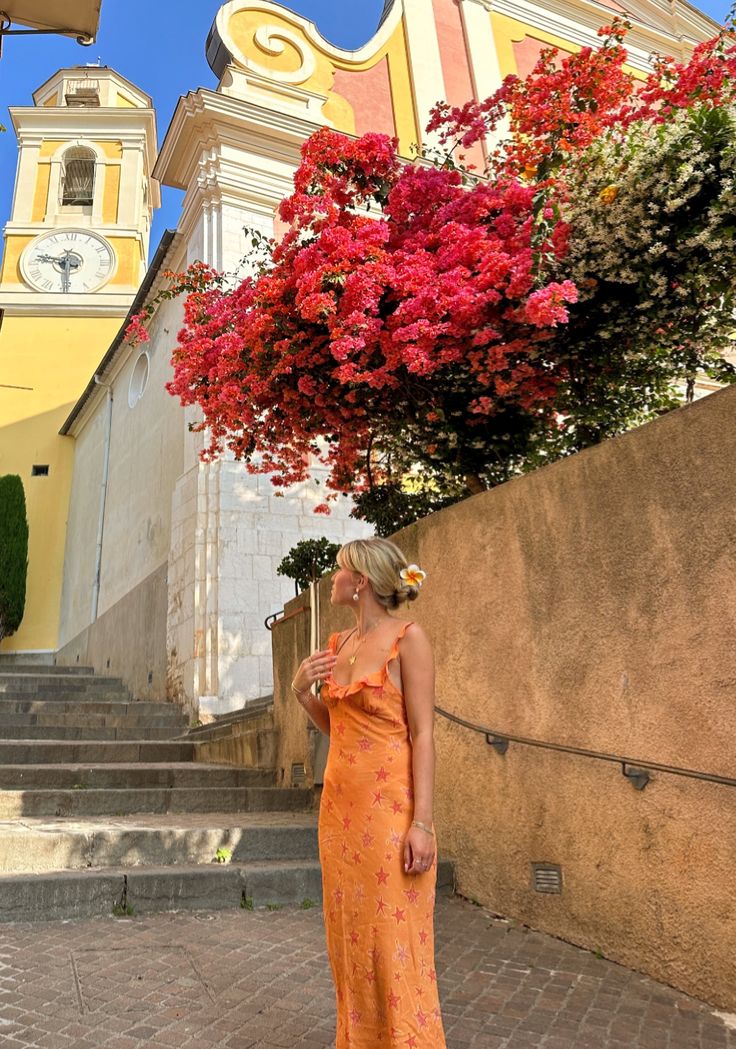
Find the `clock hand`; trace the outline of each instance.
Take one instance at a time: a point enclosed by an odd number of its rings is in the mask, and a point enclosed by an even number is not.
[[[72,271],[78,269],[81,264],[80,259],[75,255],[71,249],[65,249],[62,256],[56,257],[46,254],[36,256],[36,261],[53,264],[55,268],[58,266],[61,273],[62,281],[62,292],[68,292],[70,289],[70,275]]]

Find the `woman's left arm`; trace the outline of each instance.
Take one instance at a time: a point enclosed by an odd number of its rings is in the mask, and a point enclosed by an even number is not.
[[[406,632],[400,646],[402,684],[411,738],[414,804],[413,819],[433,828],[433,807],[435,756],[433,732],[434,728],[435,686],[434,662],[430,641],[419,624],[413,623]],[[435,855],[435,838],[420,828],[412,826],[406,840],[410,850],[408,870],[414,872],[426,870]]]

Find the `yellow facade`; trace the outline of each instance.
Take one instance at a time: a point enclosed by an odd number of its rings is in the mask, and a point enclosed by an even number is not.
[[[106,224],[116,224],[118,215],[118,204],[120,184],[120,166],[110,166],[106,169],[103,202],[103,222]]]
[[[354,134],[356,129],[354,109],[333,87],[336,72],[362,73],[375,67],[385,59],[388,65],[391,88],[391,103],[400,152],[407,157],[420,138],[413,99],[410,61],[403,22],[399,20],[388,40],[370,53],[370,57],[358,61],[343,52],[343,56],[328,52],[327,46],[322,47],[319,40],[306,34],[299,19],[285,11],[281,14],[256,8],[236,11],[229,20],[228,29],[240,53],[278,74],[292,75],[300,66],[301,58],[299,50],[292,44],[287,43],[281,54],[264,53],[257,40],[258,31],[267,25],[269,32],[294,33],[316,58],[314,72],[299,84],[301,88],[328,96],[323,111],[325,119],[343,133]]]
[[[33,206],[32,217],[32,221],[37,222],[43,221],[47,209],[48,195],[51,169],[49,164],[39,164]]]
[[[549,47],[555,47],[564,52],[577,53],[581,49],[580,45],[561,36],[550,33],[540,28],[531,28],[522,22],[494,11],[489,13],[496,45],[500,70],[504,77],[519,72],[514,52],[514,43],[519,43],[529,36]],[[644,79],[645,75],[643,71],[624,64],[624,69],[638,79]]]
[[[44,651],[55,649],[57,641],[68,501],[73,461],[73,440],[57,435],[60,428],[120,326],[120,318],[68,317],[10,317],[4,320],[0,340],[0,474],[17,474],[23,479],[29,524],[29,569],[25,615],[19,630],[0,645],[0,652],[19,650]],[[48,466],[48,475],[33,476],[33,466]]]

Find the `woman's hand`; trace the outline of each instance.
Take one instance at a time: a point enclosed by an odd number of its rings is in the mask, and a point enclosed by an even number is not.
[[[418,827],[411,826],[404,841],[404,859],[405,873],[421,874],[426,872],[430,868],[435,856],[435,839],[433,835]]]
[[[293,680],[293,686],[297,691],[304,692],[308,691],[315,682],[327,678],[335,665],[336,657],[330,649],[316,651],[310,656],[303,660]]]

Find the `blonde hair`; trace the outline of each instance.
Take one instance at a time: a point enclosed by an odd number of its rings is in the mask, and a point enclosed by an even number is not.
[[[398,546],[389,540],[379,537],[350,541],[341,547],[337,555],[337,563],[342,568],[365,575],[369,580],[377,601],[387,609],[395,609],[405,602],[415,600],[419,595],[419,587],[406,585],[400,577],[400,571],[408,566],[408,561]]]

